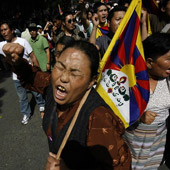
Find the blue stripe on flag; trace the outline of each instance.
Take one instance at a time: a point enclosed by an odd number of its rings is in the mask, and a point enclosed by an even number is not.
[[[126,56],[127,61],[129,61],[129,57],[130,57],[129,55],[131,47],[131,45],[132,41],[135,28],[137,15],[136,11],[134,11],[131,18],[130,18],[128,26],[126,32],[124,39],[124,43]]]
[[[129,124],[131,124],[135,122],[139,117],[140,113],[139,114],[138,102],[137,104],[136,99],[132,90],[130,90],[130,119]]]

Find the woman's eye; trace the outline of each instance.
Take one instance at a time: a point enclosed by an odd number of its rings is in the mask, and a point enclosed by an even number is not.
[[[74,71],[72,73],[71,71],[71,76],[75,77],[82,76],[82,74],[80,72]]]
[[[56,62],[55,66],[58,70],[63,71],[64,69],[64,68],[60,63]]]

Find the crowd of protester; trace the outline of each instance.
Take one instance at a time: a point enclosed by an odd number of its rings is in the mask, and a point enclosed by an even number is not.
[[[60,9],[56,15],[49,16],[42,21],[37,18],[31,17],[21,26],[15,23],[15,27],[9,19],[4,20],[0,22],[1,41],[0,46],[0,70],[12,68],[14,82],[19,99],[21,113],[23,114],[22,124],[27,124],[31,116],[31,112],[27,96],[27,89],[31,90],[36,98],[37,103],[40,107],[41,118],[43,119],[43,128],[48,137],[49,151],[49,157],[47,163],[46,170],[54,168],[59,162],[55,159],[65,133],[69,125],[71,118],[89,89],[95,86],[99,62],[104,55],[122,20],[130,4],[130,0],[113,0],[106,3],[101,2],[91,3],[84,0],[78,0],[77,4],[66,10]],[[61,155],[62,160],[60,163],[74,169],[112,169],[123,170],[134,169],[144,170],[142,169],[154,170],[158,169],[163,170],[170,169],[169,135],[169,120],[170,98],[169,78],[170,70],[170,0],[157,0],[157,11],[151,11],[144,5],[142,9],[140,24],[142,40],[149,79],[150,89],[150,97],[145,111],[139,120],[127,129],[125,129],[121,120],[110,110],[105,102],[96,94],[95,89],[89,92],[89,98],[85,99],[86,103],[83,106],[84,112],[80,111],[80,116],[70,138]],[[29,63],[22,62],[16,66],[10,63],[19,60],[17,56],[24,53],[24,57]],[[8,57],[17,47],[19,49],[16,56]],[[13,45],[9,51],[11,43],[19,43],[23,48]],[[71,97],[64,101],[67,92]],[[71,83],[69,88],[64,86],[67,82]],[[82,163],[77,165],[77,160]],[[85,123],[85,127],[81,125]]]

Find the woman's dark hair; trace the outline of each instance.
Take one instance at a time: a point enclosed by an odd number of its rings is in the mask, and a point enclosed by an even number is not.
[[[67,45],[63,50],[63,51],[68,48],[74,48],[81,51],[86,55],[88,56],[90,62],[91,68],[91,78],[93,78],[97,76],[98,75],[99,61],[99,53],[96,47],[96,46],[91,43],[87,41],[81,40],[74,40],[74,42],[71,42],[73,43]]]
[[[145,57],[146,59],[149,58],[153,58],[151,59],[155,60],[159,57],[167,53],[170,49],[170,34],[166,33],[153,33],[153,34],[144,40],[143,43]]]

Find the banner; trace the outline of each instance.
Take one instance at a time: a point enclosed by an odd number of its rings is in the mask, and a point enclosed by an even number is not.
[[[142,43],[140,29],[140,21],[142,4],[142,0],[132,0],[132,1],[123,19],[112,40],[100,64],[101,72],[96,89],[100,95],[106,102],[114,112],[123,122],[126,128],[130,125],[134,123],[143,113],[146,107],[147,103],[149,99],[149,78],[147,73]]]

